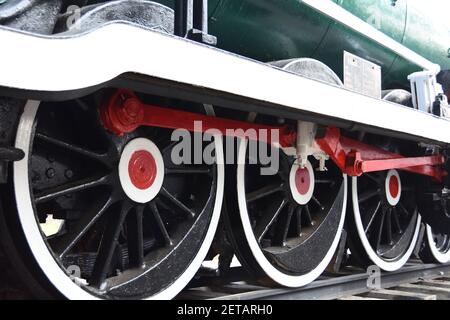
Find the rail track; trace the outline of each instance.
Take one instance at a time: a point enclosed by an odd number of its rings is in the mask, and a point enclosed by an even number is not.
[[[182,292],[178,298],[182,299],[237,300],[241,301],[250,300],[360,300],[368,299],[387,300],[445,300],[450,299],[450,264],[441,265],[425,264],[412,259],[405,267],[398,271],[389,273],[381,272],[379,286],[371,279],[369,273],[359,269],[346,268],[338,274],[325,274],[316,281],[304,288],[290,289],[260,285],[254,282],[237,281],[240,270],[236,270],[230,283],[216,283],[211,286],[203,286],[192,287]]]

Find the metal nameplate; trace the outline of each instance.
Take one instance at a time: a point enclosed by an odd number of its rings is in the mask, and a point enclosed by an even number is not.
[[[357,56],[344,51],[344,84],[346,88],[355,92],[376,98],[381,99],[381,67]]]

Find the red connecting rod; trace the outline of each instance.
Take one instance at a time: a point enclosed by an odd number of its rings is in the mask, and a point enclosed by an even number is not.
[[[116,91],[100,108],[101,119],[106,129],[120,136],[133,131],[142,126],[151,126],[172,129],[183,129],[193,132],[205,132],[255,140],[278,145],[284,148],[296,146],[297,132],[288,126],[270,126],[209,116],[191,112],[172,109],[142,103],[132,91],[120,89]],[[433,177],[436,181],[442,181],[448,173],[441,167],[445,162],[445,158],[439,155],[409,158],[342,136],[338,128],[328,127],[324,136],[315,139],[318,145],[336,164],[343,172],[351,176],[359,176],[364,173],[394,169],[399,169],[422,175]]]

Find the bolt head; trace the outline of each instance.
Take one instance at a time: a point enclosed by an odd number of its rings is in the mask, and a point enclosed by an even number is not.
[[[56,172],[53,168],[49,168],[48,170],[47,168],[46,174],[47,178],[49,178],[50,179],[55,177],[56,173]]]
[[[72,170],[69,169],[65,171],[65,177],[68,179],[72,179],[74,174]]]

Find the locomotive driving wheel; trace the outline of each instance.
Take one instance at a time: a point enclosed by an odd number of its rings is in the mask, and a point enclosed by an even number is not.
[[[364,267],[374,264],[386,271],[394,271],[400,269],[407,261],[413,252],[418,236],[421,221],[418,212],[414,191],[414,179],[408,174],[394,170],[384,172],[364,174],[360,177],[353,177],[351,186],[352,204],[349,208],[349,216],[347,220],[349,225],[349,244],[352,255]]]
[[[219,219],[223,194],[224,175],[222,142],[219,136],[212,138],[216,162],[212,164],[180,164],[172,159],[172,152],[178,143],[170,141],[172,130],[143,127],[130,134],[119,137],[105,131],[100,122],[97,109],[81,99],[58,105],[29,101],[26,105],[17,130],[16,147],[25,151],[26,158],[14,164],[11,186],[15,197],[10,199],[6,214],[10,243],[5,246],[24,264],[38,287],[71,299],[172,298],[185,287],[203,262],[212,241]]]
[[[427,225],[425,231],[425,235],[419,255],[422,261],[426,263],[446,263],[450,262],[450,236],[446,234],[438,233],[434,232],[432,228]]]
[[[264,175],[264,169],[268,169],[262,163],[250,164],[248,144],[243,140],[240,144],[238,163],[235,176],[231,174],[227,176],[227,185],[229,230],[232,234],[231,238],[237,249],[238,260],[254,275],[266,275],[279,284],[290,287],[297,287],[305,285],[316,279],[325,269],[332,257],[339,242],[344,222],[346,201],[346,177],[335,167],[330,165],[327,172],[318,172],[314,170],[318,166],[318,162],[312,158],[303,169],[296,163],[295,158],[287,155],[280,151],[280,166],[275,175]]]
[[[389,171],[364,174],[359,177],[353,177],[351,184],[351,195],[352,205],[348,207],[347,227],[348,235],[348,242],[352,255],[359,264],[364,267],[374,264],[386,271],[394,271],[400,269],[408,260],[413,252],[420,230],[421,219],[415,194],[416,188],[416,175],[394,170]],[[411,94],[404,90],[391,90],[383,92],[383,99],[392,102],[406,106],[412,107]],[[398,146],[387,139],[368,134],[361,135],[363,141],[392,152],[398,152]]]
[[[306,167],[301,167],[294,157],[275,147],[268,147],[273,163],[268,165],[256,155],[251,141],[240,140],[236,166],[228,171],[226,185],[228,231],[239,260],[252,275],[265,275],[275,282],[284,286],[293,287],[303,286],[315,280],[325,269],[332,258],[339,242],[344,223],[347,191],[347,177],[330,161],[327,165],[328,171],[318,172],[319,162],[313,157],[309,157]],[[291,72],[336,85],[342,85],[338,77],[326,66],[318,61],[310,59],[297,59],[272,63],[276,66]],[[267,123],[275,119],[261,115],[256,115],[255,122]],[[276,162],[279,166],[271,167]],[[258,148],[264,148],[261,143]]]

